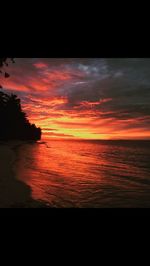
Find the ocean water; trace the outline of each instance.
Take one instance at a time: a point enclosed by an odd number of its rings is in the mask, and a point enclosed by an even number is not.
[[[15,173],[18,179],[21,180],[30,186],[33,199],[42,201],[52,207],[61,207],[65,208],[72,207],[82,208],[125,207],[150,207],[150,141],[93,141],[51,140],[41,141],[42,142],[25,144],[19,147],[17,153],[17,158],[15,166]]]

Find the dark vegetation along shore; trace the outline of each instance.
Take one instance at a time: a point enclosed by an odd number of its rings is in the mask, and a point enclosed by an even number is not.
[[[4,93],[3,91],[0,91],[0,208],[42,208],[47,206],[44,203],[33,200],[31,196],[31,189],[27,185],[16,179],[14,168],[16,157],[17,149],[22,147],[23,144],[29,141],[34,142],[41,139],[41,129],[30,123],[26,115],[22,110],[20,100],[16,95]]]
[[[12,94],[8,94],[1,91],[0,92],[0,140],[40,140],[41,138],[41,129],[36,127],[33,123],[32,125],[27,118],[26,114],[23,112],[21,107],[20,100],[16,95]]]
[[[35,124],[31,124],[27,118],[27,116],[22,110],[20,100],[17,96],[18,95],[5,93],[2,91],[0,91],[0,140],[40,140],[41,138],[41,129],[36,127]],[[0,58],[0,75],[4,76],[5,78],[9,78],[9,73],[5,71],[5,67],[9,67],[7,66],[11,63],[9,62],[15,63],[14,58],[9,58],[5,57],[7,58]],[[3,89],[2,85],[0,83],[0,89]]]
[[[15,164],[16,156],[17,149],[22,146],[22,144],[28,141],[36,141],[41,139],[41,129],[30,123],[26,115],[22,110],[20,100],[16,95],[4,93],[3,91],[0,91],[0,208],[19,208],[17,207],[26,208],[42,208],[47,206],[44,203],[33,200],[31,196],[31,189],[27,185],[16,179],[15,174],[13,170]]]
[[[31,124],[27,118],[27,115],[23,111],[21,107],[21,102],[19,98],[14,94],[10,94],[3,92],[3,88],[0,83],[0,145],[0,208],[14,208],[19,207],[28,208],[32,207],[33,208],[46,207],[46,204],[33,200],[31,196],[31,189],[27,185],[16,179],[14,169],[15,162],[16,158],[17,148],[21,147],[24,142],[29,141],[36,141],[41,139],[41,129],[37,128],[35,124]],[[9,74],[3,70],[4,66],[8,67],[7,58],[0,58],[0,74],[7,78],[9,77]],[[14,63],[13,57],[11,60]]]

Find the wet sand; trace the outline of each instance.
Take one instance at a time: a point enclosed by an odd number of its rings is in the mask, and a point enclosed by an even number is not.
[[[21,145],[21,142],[12,142],[2,143],[1,141],[0,146],[0,208],[41,208],[46,207],[44,203],[36,201],[31,198],[31,191],[30,187],[18,180],[17,180],[13,171],[13,167],[16,159],[15,150],[19,146]]]

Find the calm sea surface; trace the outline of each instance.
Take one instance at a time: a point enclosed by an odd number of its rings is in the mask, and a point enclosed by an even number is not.
[[[42,142],[30,144],[25,144],[18,149],[17,159],[15,169],[17,178],[21,180],[30,186],[32,191],[32,198],[40,200],[53,207],[136,207],[150,207],[150,141],[89,141],[47,140]]]

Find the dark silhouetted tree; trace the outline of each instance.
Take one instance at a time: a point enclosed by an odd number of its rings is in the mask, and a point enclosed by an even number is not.
[[[27,118],[26,114],[22,111],[20,100],[16,95],[12,94],[7,94],[1,91],[0,92],[0,140],[8,140],[12,139],[25,140],[40,140],[41,138],[41,129],[36,127],[33,123],[32,125]]]
[[[18,139],[21,140],[37,140],[41,139],[41,129],[36,127],[34,124],[30,124],[29,120],[27,119],[27,115],[22,111],[20,99],[16,96],[18,95],[10,94],[10,95],[1,91],[0,92],[0,140]],[[3,71],[3,67],[8,65],[8,59],[13,63],[14,63],[14,59],[12,58],[0,58],[0,74],[7,78],[10,76],[7,72]],[[2,88],[1,84],[0,88]]]

